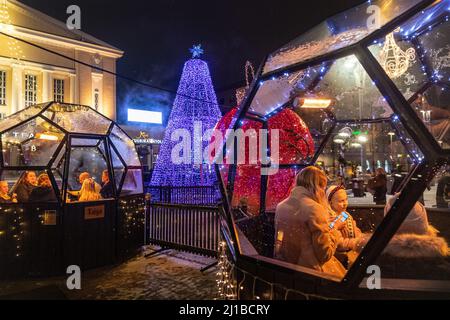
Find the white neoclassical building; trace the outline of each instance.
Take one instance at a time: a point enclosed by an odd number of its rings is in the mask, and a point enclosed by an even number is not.
[[[115,76],[65,58],[33,46],[0,34],[0,119],[33,104],[50,101],[56,101],[80,104],[92,106],[111,119],[116,119],[116,80]],[[72,31],[67,28],[66,24],[14,0],[0,0],[0,31],[30,42],[74,59],[112,72],[116,72],[116,61],[124,54],[121,50],[78,30]]]

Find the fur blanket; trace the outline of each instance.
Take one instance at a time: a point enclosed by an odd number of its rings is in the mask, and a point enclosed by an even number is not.
[[[383,254],[401,258],[442,258],[450,255],[450,251],[447,243],[445,239],[437,236],[437,230],[430,226],[427,234],[422,235],[414,234],[395,234],[383,252]],[[366,235],[363,239],[358,247],[362,249],[370,238],[370,235]]]

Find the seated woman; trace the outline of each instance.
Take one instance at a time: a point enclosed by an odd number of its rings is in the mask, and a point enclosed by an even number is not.
[[[425,208],[420,202],[416,202],[413,208],[390,241],[379,258],[376,263],[382,268],[383,276],[387,278],[417,279],[440,280],[450,280],[450,263],[447,258],[450,256],[450,252],[446,240],[438,235],[438,231],[428,223],[428,216]],[[389,199],[384,210],[385,216],[400,195],[401,194],[397,194]],[[361,244],[366,244],[369,239],[367,237]]]
[[[302,170],[296,177],[296,187],[292,190],[291,195],[277,206],[275,216],[275,258],[327,273],[341,278],[345,275],[346,271],[342,264],[334,257],[341,236],[338,229],[342,228],[342,222],[338,221],[335,228],[331,229],[329,225],[329,218],[328,205],[325,194],[325,189],[327,185],[327,177],[320,169],[311,166]]]
[[[29,202],[29,197],[34,188],[36,188],[37,184],[36,172],[32,171],[26,171],[16,187],[15,192],[17,195],[17,199],[19,203],[25,203]]]
[[[340,215],[345,212],[346,216],[346,219],[339,230],[342,237],[338,244],[338,254],[336,255],[341,262],[345,265],[351,265],[357,257],[357,254],[355,250],[362,236],[361,230],[357,227],[356,223],[352,217],[347,211],[348,203],[348,197],[345,188],[342,186],[332,186],[327,189],[326,195],[330,208],[330,221],[334,221]]]
[[[17,194],[13,193],[11,196],[9,193],[9,189],[8,182],[6,181],[0,181],[0,204],[15,203],[17,203]]]
[[[32,190],[28,200],[31,202],[55,202],[58,200],[57,199],[53,190],[49,176],[46,174],[40,174],[37,180],[38,186]]]
[[[392,256],[408,258],[413,257],[441,257],[449,255],[449,250],[448,245],[445,239],[436,235],[440,232],[428,223],[428,218],[426,208],[419,202],[416,203],[386,248],[384,253]],[[394,197],[390,198],[384,210],[385,216],[396,200],[401,195],[398,192]]]
[[[100,194],[97,190],[96,185],[94,180],[90,178],[86,179],[84,179],[81,189],[79,193],[80,194],[79,199],[80,202],[87,201],[95,201],[100,200],[102,199]]]

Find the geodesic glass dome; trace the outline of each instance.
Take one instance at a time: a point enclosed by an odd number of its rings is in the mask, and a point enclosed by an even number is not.
[[[426,287],[429,280],[441,280],[442,289],[450,293],[450,263],[447,243],[450,239],[450,192],[448,162],[450,158],[450,43],[450,1],[400,0],[380,0],[368,2],[330,18],[267,57],[241,105],[227,117],[226,129],[266,128],[280,130],[279,160],[271,156],[274,146],[269,136],[267,143],[270,163],[259,162],[252,165],[216,165],[222,178],[224,195],[231,215],[225,237],[238,265],[252,263],[253,278],[247,274],[241,286],[255,288],[258,278],[265,280],[245,298],[274,297],[269,284],[279,276],[285,283],[286,290],[296,287],[292,271],[297,271],[295,279],[308,279],[311,292],[334,290],[337,281],[342,286],[354,288],[360,286],[369,266],[375,264],[381,267],[383,278],[421,279]],[[351,260],[347,260],[345,274],[341,276],[307,268],[293,261],[274,259],[275,233],[274,218],[277,205],[290,194],[296,173],[310,165],[319,167],[327,174],[330,186],[343,184],[349,199],[349,211],[359,229],[368,236]],[[428,222],[440,231],[440,235],[428,233],[420,235],[420,247],[393,249],[392,243],[401,242],[397,230],[410,219],[418,200],[425,203]],[[374,199],[369,182],[376,169],[386,171],[386,199]],[[243,198],[249,219],[239,220],[235,214],[242,204]],[[295,113],[302,125],[297,128],[292,127],[292,115],[282,115],[287,112]],[[297,149],[299,156],[291,156],[285,144]],[[440,244],[433,249],[424,244],[429,240]],[[399,193],[398,198],[385,208],[394,193]],[[274,175],[261,174],[267,168],[274,169]],[[274,117],[278,117],[275,125],[270,124]],[[292,234],[301,234],[299,229]]]
[[[57,200],[69,199],[68,194],[72,191],[80,190],[79,175],[84,172],[89,173],[96,183],[101,184],[102,173],[107,170],[114,187],[114,197],[130,195],[143,193],[142,173],[140,161],[137,154],[133,140],[115,123],[91,108],[86,106],[52,102],[31,106],[14,114],[0,122],[0,137],[2,148],[0,180],[6,180],[11,188],[15,187],[23,177],[25,171],[34,171],[38,174],[47,172],[52,183]]]

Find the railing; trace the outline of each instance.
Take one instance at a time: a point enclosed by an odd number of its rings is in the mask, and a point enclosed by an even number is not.
[[[164,186],[146,186],[146,193],[151,193],[151,202],[154,203],[186,204],[192,204],[206,206],[216,206],[221,200],[221,194],[217,187],[211,186],[178,187]]]
[[[219,244],[220,232],[219,207],[214,207],[172,204],[164,204],[152,203],[149,208],[147,221],[148,239],[149,244],[153,244],[172,249],[180,250],[209,256],[216,257]]]

